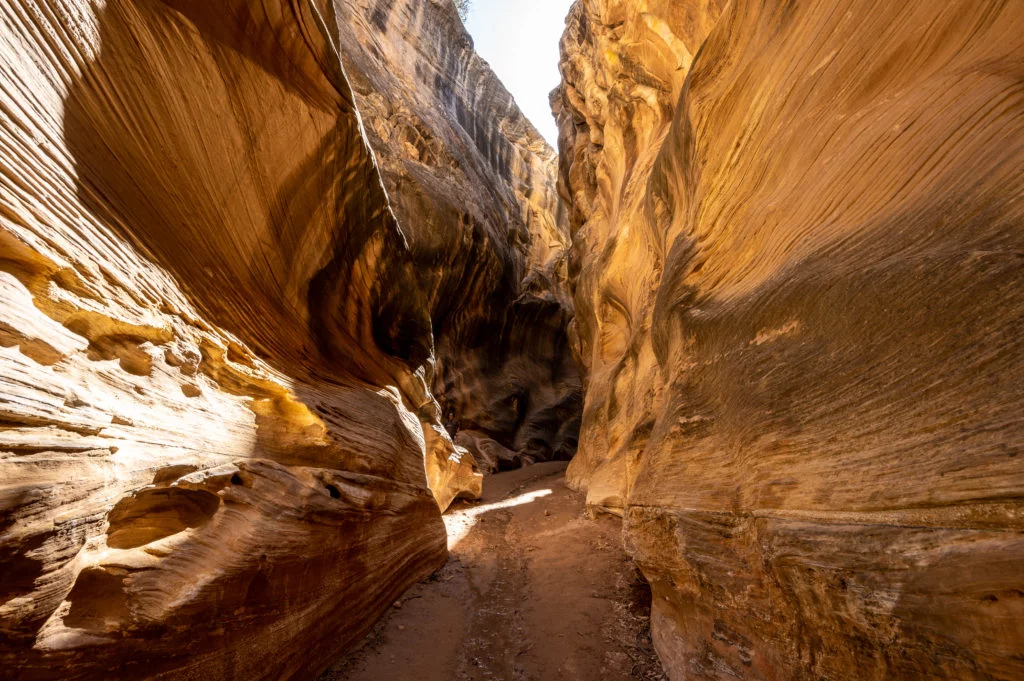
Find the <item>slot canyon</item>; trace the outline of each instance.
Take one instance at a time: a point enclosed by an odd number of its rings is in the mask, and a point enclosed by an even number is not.
[[[551,107],[558,145],[549,145],[475,47],[452,0],[0,0],[0,681],[629,681],[1024,681],[1024,41],[1024,0],[575,0],[566,16]]]

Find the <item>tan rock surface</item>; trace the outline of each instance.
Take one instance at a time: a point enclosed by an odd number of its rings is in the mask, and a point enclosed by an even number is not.
[[[566,256],[569,244],[568,227],[556,190],[557,156],[515,106],[515,102],[474,48],[449,0],[350,0],[336,3],[345,64],[397,218],[409,240],[416,274],[427,296],[435,336],[437,369],[432,386],[448,422],[450,413],[462,428],[482,432],[503,446],[537,460],[570,459],[576,448],[581,400],[578,370],[565,339],[565,327],[572,314]]]
[[[0,675],[5,679],[309,679],[359,636],[404,588],[444,563],[445,533],[438,510],[460,494],[479,495],[481,480],[469,452],[452,444],[433,396],[436,327],[447,323],[470,335],[494,292],[467,299],[452,322],[440,309],[457,285],[440,292],[423,277],[424,241],[455,252],[476,232],[438,221],[404,230],[394,215],[416,222],[396,171],[415,150],[367,133],[357,107],[369,94],[354,94],[343,68],[369,64],[396,74],[415,65],[375,53],[371,34],[358,34],[358,3],[176,0],[34,0],[0,5],[0,571]],[[505,143],[522,162],[501,158],[472,177],[477,192],[496,191],[507,201],[491,209],[492,257],[511,269],[497,290],[522,294],[529,273],[555,271],[564,243],[540,177],[554,157],[523,129]],[[565,318],[566,294],[546,293],[544,279],[534,294],[552,297],[541,337]],[[505,346],[514,348],[526,317],[506,320]],[[442,328],[443,362],[460,362]],[[571,378],[529,390],[559,395]],[[442,74],[450,64],[419,59]],[[500,385],[505,363],[497,363],[491,376]],[[390,182],[398,197],[393,211],[385,186]],[[393,91],[394,102],[408,101],[409,92]],[[563,361],[553,349],[543,366]],[[504,115],[517,119],[506,94]],[[529,431],[526,418],[510,434]]]
[[[572,11],[562,46],[563,87],[552,100],[560,122],[561,190],[571,204],[577,348],[588,375],[579,454],[569,468],[569,480],[587,491],[589,505],[623,515],[626,544],[653,585],[655,641],[673,679],[1024,679],[1024,563],[1021,438],[1024,215],[1024,102],[1021,89],[1024,4],[1000,0],[894,3],[865,0],[718,3],[581,0]]]
[[[486,473],[491,473],[518,468],[523,465],[523,455],[507,448],[485,434],[474,430],[465,429],[459,431],[454,439],[455,444],[463,447],[472,453],[479,468]]]

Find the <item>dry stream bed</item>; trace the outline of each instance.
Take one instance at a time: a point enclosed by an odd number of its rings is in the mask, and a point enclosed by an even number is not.
[[[651,644],[648,625],[650,593],[645,582],[621,548],[619,520],[606,517],[586,518],[582,497],[565,486],[563,463],[549,463],[491,476],[485,482],[484,496],[478,503],[459,502],[444,516],[449,535],[450,561],[438,572],[406,593],[353,652],[321,677],[320,681],[491,681],[650,681],[666,679]]]

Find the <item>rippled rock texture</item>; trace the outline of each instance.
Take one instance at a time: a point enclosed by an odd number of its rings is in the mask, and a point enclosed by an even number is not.
[[[465,375],[466,387],[497,399],[509,384],[530,397],[521,419],[479,424],[514,446],[550,411],[575,390],[553,333],[568,314],[561,255],[567,242],[553,207],[553,156],[519,115],[509,97],[473,56],[449,4],[251,0],[33,0],[0,6],[0,674],[5,679],[309,679],[369,626],[400,591],[445,560],[445,531],[438,512],[457,494],[479,494],[480,478],[471,457],[446,434],[433,388]],[[418,15],[433,32],[403,37],[391,31],[392,10]],[[531,365],[529,340],[545,355]]]
[[[552,98],[560,126],[560,190],[570,204],[576,315],[572,341],[588,373],[580,450],[568,473],[593,507],[623,515],[626,543],[653,585],[655,641],[673,679],[1024,679],[1024,462],[1021,455],[1024,344],[1024,117],[1023,4],[1000,0],[925,2],[762,0],[659,2],[582,0],[573,7],[562,45],[563,86]]]

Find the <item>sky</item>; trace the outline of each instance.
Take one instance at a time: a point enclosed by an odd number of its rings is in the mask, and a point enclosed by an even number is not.
[[[548,93],[560,83],[558,68],[560,38],[564,28],[564,21],[573,0],[473,0],[466,26],[473,38],[476,50],[488,63],[515,99],[521,110],[553,147],[557,145],[557,130],[550,109]]]

